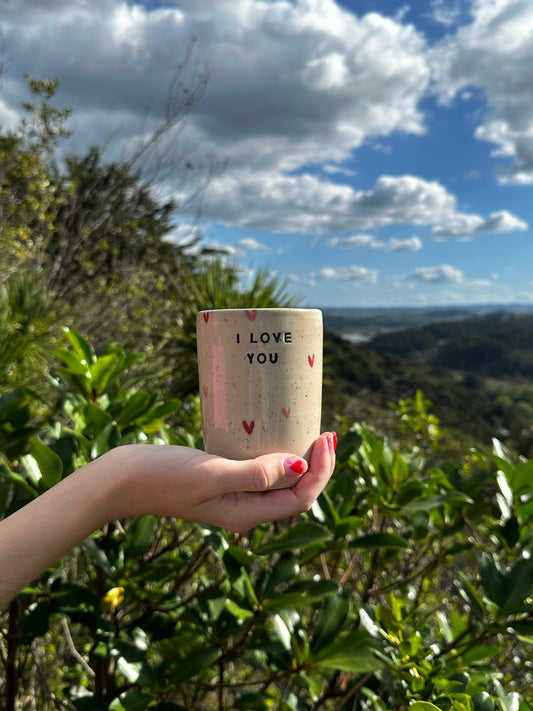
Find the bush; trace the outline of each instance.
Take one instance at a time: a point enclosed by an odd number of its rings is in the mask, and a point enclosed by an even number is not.
[[[243,536],[214,528],[150,516],[112,523],[97,532],[13,600],[2,618],[3,708],[51,708],[167,711],[183,709],[308,710],[389,709],[483,711],[498,708],[526,711],[532,707],[532,674],[528,648],[533,642],[532,460],[515,461],[498,441],[491,460],[474,450],[463,464],[428,468],[415,449],[403,452],[365,424],[349,424],[340,432],[334,478],[309,513],[300,518],[258,527]],[[98,357],[79,333],[67,332],[70,348],[58,348],[54,379],[60,398],[44,420],[34,422],[29,395],[20,389],[0,397],[0,504],[8,514],[84,463],[122,442],[149,441],[198,446],[197,410],[191,405],[137,388],[132,376],[140,358],[112,347]],[[172,413],[184,429],[173,431],[163,421]]]

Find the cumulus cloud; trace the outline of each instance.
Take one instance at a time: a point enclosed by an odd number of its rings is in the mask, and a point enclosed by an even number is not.
[[[342,249],[349,249],[359,247],[364,247],[374,249],[383,249],[385,244],[376,239],[375,235],[362,233],[344,237],[334,237],[328,240],[327,244],[332,247],[338,247]]]
[[[405,239],[391,238],[385,241],[377,239],[374,235],[370,234],[361,233],[343,237],[334,237],[327,240],[328,246],[335,247],[342,249],[350,249],[359,247],[384,250],[389,252],[410,251],[419,251],[422,247],[422,241],[416,236]]]
[[[8,71],[4,78],[0,116],[12,120],[26,96],[22,73],[60,78],[59,101],[74,108],[73,126],[78,149],[114,138],[123,148],[132,137],[147,130],[164,117],[166,92],[193,36],[196,48],[180,79],[186,89],[203,73],[210,76],[204,96],[188,117],[179,138],[191,163],[205,165],[206,156],[228,157],[227,169],[211,183],[202,203],[202,218],[234,227],[321,236],[362,232],[393,224],[435,225],[435,236],[521,229],[518,218],[504,211],[505,219],[457,213],[456,198],[441,183],[411,175],[381,175],[372,186],[354,186],[353,172],[341,167],[362,146],[399,133],[424,134],[425,128],[421,102],[427,96],[432,70],[440,96],[448,100],[471,85],[484,87],[494,112],[478,129],[477,136],[495,142],[500,152],[512,157],[514,167],[506,179],[521,183],[533,178],[533,158],[529,131],[532,125],[533,89],[528,79],[533,49],[528,39],[533,15],[529,0],[476,0],[474,21],[431,52],[422,33],[404,21],[406,7],[392,19],[373,12],[357,16],[332,0],[269,0],[181,0],[179,4],[160,7],[117,0],[49,0],[1,0],[0,34],[5,38]],[[386,251],[419,250],[419,239],[389,241],[372,238],[365,246]],[[444,22],[444,3],[433,0],[432,12]],[[181,197],[169,171],[167,191]],[[310,171],[322,165],[322,177]]]
[[[391,238],[387,243],[387,251],[394,252],[404,251],[415,252],[420,250],[423,246],[422,241],[419,237],[415,236],[410,237],[412,238],[403,239]]]
[[[265,251],[268,249],[266,245],[260,242],[254,238],[243,238],[236,243],[236,247],[244,251],[253,251],[258,252]]]
[[[448,264],[442,264],[444,265],[422,267],[418,267],[406,277],[407,279],[421,282],[434,284],[453,283],[462,283],[464,279],[464,274],[460,269]]]
[[[505,210],[492,212],[486,219],[478,215],[456,214],[449,222],[435,226],[432,230],[432,236],[438,239],[450,237],[468,237],[479,234],[486,233],[499,233],[519,231],[523,231],[528,228],[528,224]]]
[[[347,187],[298,175],[310,164],[339,165],[367,140],[397,132],[421,134],[424,130],[424,118],[418,104],[426,92],[430,75],[424,38],[412,25],[374,13],[357,17],[332,0],[287,2],[187,0],[176,6],[153,8],[112,0],[49,2],[4,0],[0,31],[4,35],[10,62],[2,93],[4,112],[18,108],[25,95],[23,72],[61,79],[60,101],[74,107],[75,139],[79,147],[113,137],[124,141],[163,117],[166,91],[192,37],[197,37],[195,53],[182,80],[186,86],[199,71],[207,71],[210,77],[205,94],[188,119],[186,131],[182,136],[189,150],[198,156],[213,155],[230,158],[228,167],[204,209],[210,217],[235,224],[254,205],[247,222],[252,228],[266,222],[271,229],[323,233],[350,221],[343,211],[352,209],[367,214],[366,224],[372,224],[372,192],[366,196]],[[321,192],[316,211],[312,206]]]
[[[476,290],[480,290],[491,289],[495,287],[494,281],[487,279],[468,279],[462,270],[449,264],[440,264],[442,265],[418,267],[405,276],[405,280],[412,282],[418,282],[423,284],[436,286],[451,285],[466,288],[471,291]]]
[[[436,181],[428,181],[412,175],[394,176],[380,176],[371,190],[357,190],[348,185],[323,182],[319,177],[310,174],[288,175],[273,172],[242,175],[232,173],[221,177],[211,186],[203,205],[205,216],[244,227],[282,232],[307,232],[321,235],[347,232],[353,229],[362,230],[372,229],[396,223],[407,223],[426,225],[450,220],[455,213],[456,198]],[[242,207],[236,215],[235,205]]]
[[[509,163],[498,171],[498,178],[502,183],[533,184],[533,84],[530,79],[533,62],[533,4],[528,0],[476,0],[473,4],[472,22],[459,28],[456,33],[442,41],[433,51],[433,69],[438,93],[443,101],[451,101],[467,88],[472,87],[483,90],[487,98],[489,109],[475,132],[476,138],[492,143],[495,147],[493,155],[510,159]]]
[[[332,267],[323,267],[318,274],[313,276],[319,279],[348,282],[355,285],[368,284],[377,284],[378,274],[377,270],[355,265],[348,266]]]

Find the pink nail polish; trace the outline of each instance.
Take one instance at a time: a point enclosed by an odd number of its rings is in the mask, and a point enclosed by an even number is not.
[[[334,430],[331,434],[332,434],[332,440],[334,452],[336,450],[337,446],[337,434]]]
[[[285,473],[288,478],[296,478],[300,476],[307,471],[307,463],[305,460],[298,458],[288,458],[284,463]]]

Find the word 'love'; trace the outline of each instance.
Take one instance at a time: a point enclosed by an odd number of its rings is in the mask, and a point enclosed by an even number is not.
[[[254,334],[252,331],[249,335],[249,343],[255,344],[260,343],[266,344],[271,342],[278,343],[292,343],[292,332],[263,332],[259,334]],[[241,344],[241,333],[236,333],[236,340],[237,344]]]

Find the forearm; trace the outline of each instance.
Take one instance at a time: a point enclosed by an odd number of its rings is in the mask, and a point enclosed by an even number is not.
[[[12,596],[89,535],[114,517],[113,502],[119,501],[127,486],[128,470],[121,467],[120,456],[109,453],[69,476],[57,485],[0,523],[0,606],[4,605]],[[116,461],[113,467],[113,456]]]

